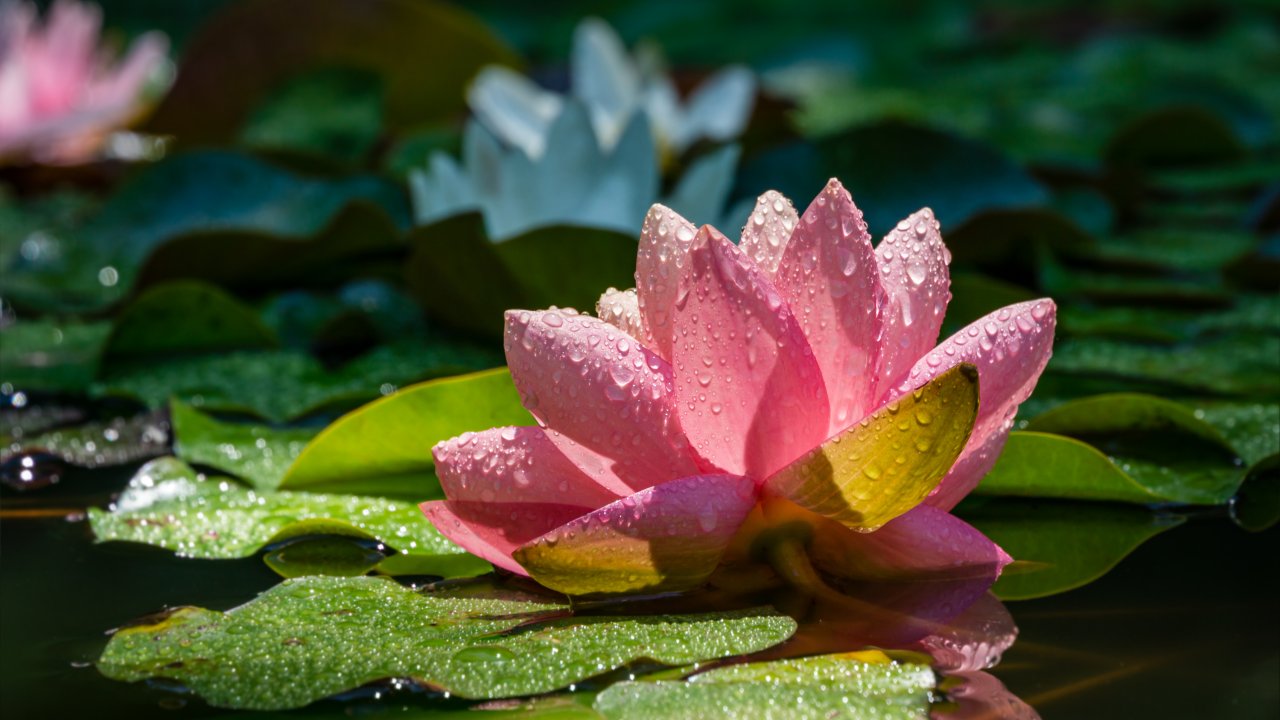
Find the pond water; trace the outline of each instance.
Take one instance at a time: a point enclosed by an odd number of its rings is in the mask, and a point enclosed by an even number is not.
[[[1274,567],[1280,529],[1251,535],[1232,524],[1222,512],[1192,515],[1186,523],[1147,542],[1104,577],[1082,588],[1046,598],[1007,603],[1021,634],[993,672],[1012,692],[1035,707],[1043,718],[1273,718],[1280,705],[1276,681],[1280,668],[1276,647],[1280,625],[1273,603],[1280,585]],[[188,604],[227,610],[280,582],[259,557],[230,561],[178,559],[166,551],[125,543],[95,544],[80,514],[86,505],[101,504],[128,479],[130,469],[74,471],[58,485],[38,495],[6,496],[0,530],[4,561],[0,566],[0,632],[7,651],[0,659],[0,715],[9,718],[126,716],[138,718],[214,717],[228,714],[174,688],[114,682],[101,676],[93,666],[107,639],[106,631],[170,606]],[[405,708],[424,708],[424,696],[400,692],[375,703],[365,696],[343,702],[325,701],[291,714],[309,716],[396,716]]]

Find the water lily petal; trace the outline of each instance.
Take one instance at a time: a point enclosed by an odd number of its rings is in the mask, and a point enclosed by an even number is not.
[[[1056,318],[1056,305],[1048,298],[1006,306],[976,321],[949,338],[917,362],[899,388],[908,389],[918,387],[959,363],[972,363],[977,367],[981,381],[981,397],[979,414],[968,443],[955,466],[926,502],[944,509],[954,507],[994,465],[1012,424],[1018,405],[1029,396],[1051,355]]]
[[[921,505],[893,520],[874,532],[856,532],[832,521],[817,523],[809,550],[812,561],[822,570],[833,575],[853,580],[945,579],[988,578],[993,582],[1011,559],[1002,549],[975,528],[945,511],[926,505]]]
[[[419,507],[436,528],[451,541],[471,553],[498,567],[522,575],[529,575],[511,556],[514,551],[527,542],[588,512],[588,508],[556,503],[486,502],[482,501],[447,500],[422,503]]]
[[[939,224],[930,209],[924,208],[901,221],[885,237],[876,249],[876,257],[887,302],[882,317],[882,336],[879,354],[875,396],[879,397],[897,387],[916,362],[935,346],[950,297],[948,264],[951,258],[939,234]]]
[[[562,101],[557,94],[544,90],[524,76],[506,67],[490,66],[480,72],[467,90],[468,105],[483,124],[496,133],[508,144],[518,147],[530,158],[539,158],[545,150],[547,133],[554,119],[561,113]]]
[[[599,457],[609,464],[604,468],[634,491],[699,471],[672,414],[672,374],[670,365],[629,335],[598,319],[563,310],[531,311],[508,311],[505,344],[508,363],[525,407],[544,425],[554,430],[549,436],[564,453],[589,472],[602,469],[593,465]],[[597,482],[607,483],[609,478],[595,475]],[[586,457],[581,451],[584,447],[594,457]]]
[[[721,556],[756,500],[752,480],[734,475],[701,475],[683,478],[655,486],[601,508],[552,531],[518,549],[514,556],[534,579],[552,589],[572,595],[686,589],[699,585],[714,570]]]
[[[436,445],[432,452],[442,488],[449,499],[458,501],[538,503],[565,503],[590,510],[631,494],[631,490],[621,483],[601,484],[584,472],[562,453],[544,429],[536,427],[501,427],[474,433],[466,433]]]
[[[770,190],[759,196],[754,209],[742,231],[740,246],[747,255],[752,258],[764,273],[771,278],[775,275],[792,233],[799,223],[799,216],[790,200],[776,191]]]
[[[689,98],[676,141],[677,149],[683,150],[697,140],[704,137],[716,141],[730,140],[742,134],[750,117],[756,94],[756,76],[744,66],[732,66],[719,71],[696,89]]]
[[[593,125],[602,145],[607,148],[612,146],[621,134],[627,120],[638,104],[640,97],[640,76],[618,34],[609,24],[598,18],[585,18],[575,29],[571,57],[572,93],[591,109]]]
[[[703,226],[685,263],[681,280],[682,301],[676,304],[673,321],[678,337],[672,351],[672,362],[681,378],[675,388],[676,410],[684,431],[700,455],[724,471],[764,479],[826,437],[827,399],[818,364],[795,318],[771,282],[740,249],[713,228]]]
[[[787,245],[775,277],[776,286],[790,306],[820,364],[830,402],[829,435],[843,429],[874,406],[871,383],[866,381],[876,364],[880,315],[885,296],[879,281],[875,256],[862,214],[845,188],[833,178],[807,209]]]
[[[615,288],[608,288],[597,301],[597,314],[599,318],[636,339],[646,346],[653,344],[644,326],[639,307],[637,292],[633,289],[620,291]]]
[[[785,498],[806,509],[858,530],[875,529],[908,511],[922,501],[945,476],[965,446],[978,411],[979,391],[977,369],[967,364],[952,369],[918,389],[893,400],[869,416],[796,460],[766,481],[766,491]]]
[[[672,317],[678,293],[681,274],[697,232],[692,223],[663,205],[654,204],[646,215],[640,234],[635,277],[639,307],[647,330],[654,343],[649,347],[663,359],[670,359],[675,335]]]

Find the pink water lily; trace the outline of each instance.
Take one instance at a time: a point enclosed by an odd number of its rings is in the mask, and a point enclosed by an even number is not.
[[[101,14],[96,6],[68,0],[55,1],[42,25],[37,22],[35,6],[27,2],[0,1],[0,158],[19,157],[45,163],[70,164],[92,159],[109,132],[126,124],[138,112],[141,93],[149,77],[165,59],[167,42],[156,32],[141,36],[118,65],[99,45]]]
[[[571,595],[685,589],[699,585],[725,560],[768,558],[784,577],[813,571],[848,580],[995,574],[1011,560],[992,541],[948,512],[991,468],[1003,447],[1018,405],[1030,394],[1051,353],[1056,307],[1048,298],[1004,307],[935,345],[949,298],[948,252],[928,208],[902,221],[874,249],[860,212],[839,182],[833,179],[801,216],[775,191],[761,196],[737,246],[709,225],[698,229],[663,206],[653,206],[641,231],[634,290],[605,292],[596,318],[561,309],[508,311],[505,348],[514,383],[539,426],[496,428],[443,441],[433,451],[446,500],[422,505],[439,530],[460,546],[500,567]]]

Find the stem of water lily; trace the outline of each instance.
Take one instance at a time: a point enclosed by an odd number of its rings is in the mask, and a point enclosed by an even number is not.
[[[821,577],[810,562],[803,540],[793,534],[779,534],[774,536],[764,549],[768,561],[781,578],[791,586],[804,591],[817,599],[849,599],[829,586]]]

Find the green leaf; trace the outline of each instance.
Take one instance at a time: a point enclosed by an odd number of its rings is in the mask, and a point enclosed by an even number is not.
[[[109,323],[99,322],[80,323],[76,322],[61,323],[48,320],[17,321],[0,333],[0,382],[12,385],[17,391],[79,392],[87,388],[97,374],[102,350],[111,329]]]
[[[1280,395],[1280,338],[1269,336],[1256,337],[1240,335],[1169,347],[1098,338],[1069,339],[1057,344],[1049,369],[1053,372],[1082,376],[1123,378],[1139,381],[1156,382],[1186,390],[1203,391],[1252,397]]]
[[[1049,200],[1045,189],[1021,167],[994,147],[946,132],[910,124],[890,121],[861,127],[820,140],[819,151],[826,161],[826,175],[838,177],[857,201],[873,231],[879,235],[921,207],[930,207],[945,227],[956,227],[983,211],[1044,205]],[[921,183],[921,177],[929,177],[931,182]]]
[[[414,0],[390,0],[371,5],[358,0],[333,0],[320,4],[302,0],[257,0],[227,6],[207,21],[185,49],[181,74],[147,126],[155,132],[175,135],[184,143],[215,144],[229,140],[240,130],[255,108],[289,78],[314,68],[339,67],[362,71],[381,80],[387,125],[394,129],[408,128],[421,123],[451,117],[464,111],[465,86],[481,67],[491,64],[515,65],[518,59],[483,25],[460,8]],[[237,52],[226,52],[227,37],[237,37]]]
[[[1280,453],[1258,461],[1247,471],[1246,476],[1230,507],[1231,518],[1241,527],[1252,532],[1262,532],[1280,523]]]
[[[159,456],[168,452],[170,435],[169,424],[161,413],[145,413],[131,417],[118,417],[108,421],[96,421],[65,428],[53,429],[28,437],[0,435],[0,442],[7,443],[0,447],[0,464],[18,455],[39,452],[50,453],[73,465],[92,468],[126,464]]]
[[[586,311],[593,309],[601,293],[608,287],[632,287],[637,247],[636,238],[605,229],[561,225],[539,228],[496,243],[489,238],[480,213],[466,213],[413,229],[408,240],[413,250],[406,269],[408,287],[432,316],[454,327],[481,335],[501,336],[504,310],[515,308],[572,307]]]
[[[1105,151],[1107,164],[1124,167],[1155,168],[1182,165],[1203,165],[1229,163],[1242,158],[1244,147],[1232,129],[1216,114],[1203,108],[1191,106],[1173,106],[1153,111],[1136,119],[1116,132]]]
[[[1197,413],[1181,403],[1152,395],[1136,393],[1116,393],[1100,395],[1069,401],[1031,419],[1026,426],[1027,430],[1077,437],[1102,434],[1144,431],[1188,434],[1215,445],[1234,456],[1235,448],[1213,425],[1200,418]]]
[[[217,469],[248,481],[257,490],[273,490],[277,488],[287,469],[319,430],[311,428],[276,428],[255,424],[220,421],[178,400],[170,402],[170,416],[175,440],[174,453],[183,460]]]
[[[870,718],[927,720],[937,677],[927,664],[895,661],[879,650],[727,666],[697,674],[684,681],[635,681],[618,683],[601,692],[593,706],[610,720],[661,718],[699,720],[703,718],[766,717],[808,718],[819,720],[834,718]]]
[[[384,556],[377,548],[351,538],[322,536],[314,538],[304,537],[289,541],[265,554],[262,560],[281,577],[292,578],[319,575],[352,577],[364,575],[373,570],[384,560]]]
[[[858,530],[871,531],[916,506],[948,472],[969,438],[978,409],[978,374],[974,365],[962,364],[938,376],[920,388],[887,405],[779,471],[766,482],[769,490],[807,509]]]
[[[148,356],[166,356],[175,353],[195,353],[244,349],[269,349],[278,345],[277,336],[258,317],[254,310],[217,287],[199,281],[176,281],[149,289],[132,302],[117,316],[103,352],[107,359],[124,359]]]
[[[240,132],[241,142],[261,150],[331,157],[347,164],[354,164],[369,154],[382,129],[383,101],[380,79],[371,72],[332,67],[312,70],[290,78],[267,95],[265,101],[256,108]]]
[[[504,368],[438,380],[411,386],[341,417],[318,435],[302,452],[288,470],[280,486],[285,489],[323,489],[331,491],[373,492],[372,488],[402,487],[419,488],[437,487],[430,450],[437,443],[463,433],[499,426],[532,424],[532,419],[522,405],[508,371]]]
[[[508,592],[494,597],[454,595],[447,591],[417,592],[380,578],[316,578],[286,581],[248,603],[226,613],[190,607],[180,608],[157,622],[122,629],[113,636],[99,661],[99,669],[110,678],[131,681],[161,677],[181,682],[215,706],[254,709],[293,708],[383,678],[407,678],[463,698],[501,698],[546,693],[642,659],[675,666],[753,652],[784,642],[795,630],[795,622],[768,609],[677,616],[581,617],[527,624],[569,608],[541,597]]]
[[[961,505],[956,512],[999,545],[1015,559],[1006,567],[992,590],[1001,598],[1007,600],[1024,600],[1056,594],[1088,584],[1105,574],[1142,543],[1182,522],[1180,517],[1154,513],[1144,508],[1103,503],[1057,502],[1035,502],[1023,500],[995,501],[975,498]]]
[[[1280,404],[1273,402],[1242,402],[1197,400],[1192,401],[1196,407],[1195,415],[1216,428],[1229,439],[1231,444],[1247,463],[1258,463],[1267,457],[1280,454]]]
[[[382,346],[333,371],[326,370],[317,359],[300,351],[238,352],[213,356],[184,358],[162,363],[132,363],[114,368],[96,383],[91,391],[96,396],[123,395],[134,397],[155,408],[175,397],[203,409],[248,412],[278,422],[325,409],[348,409],[409,383],[437,376],[451,375],[497,364],[496,354],[468,345],[444,342],[403,341],[394,345]]]
[[[974,491],[979,494],[1118,501],[1141,504],[1171,503],[1219,505],[1230,499],[1241,482],[1241,473],[1221,446],[1209,445],[1183,433],[1155,438],[1120,434],[1097,436],[1109,453],[1074,438],[1038,432],[1013,432],[995,466]]]
[[[401,247],[396,224],[408,218],[403,191],[388,180],[370,175],[328,179],[305,177],[278,169],[250,156],[224,151],[204,151],[174,155],[146,167],[127,179],[94,216],[70,233],[49,237],[38,261],[23,263],[5,274],[16,276],[17,298],[25,301],[24,288],[35,287],[30,303],[45,308],[50,297],[57,308],[73,311],[98,310],[125,297],[135,287],[171,279],[198,277],[226,286],[231,279],[240,287],[279,283],[282,276],[306,282],[323,282],[325,273],[350,274],[353,258],[376,256]]]
[[[1180,226],[1175,228],[1148,230],[1125,237],[1107,236],[1099,243],[1094,252],[1100,263],[1125,264],[1192,272],[1219,270],[1246,255],[1260,243],[1258,237],[1248,232],[1224,230],[1220,228],[1200,230]]]
[[[131,541],[166,548],[185,556],[201,558],[234,558],[251,556],[267,544],[309,535],[337,535],[377,541],[430,563],[434,574],[472,575],[487,571],[489,565],[469,555],[439,534],[414,503],[374,497],[285,492],[255,491],[228,478],[206,477],[175,458],[160,458],[141,468],[109,511],[89,508],[89,521],[98,541]]]

